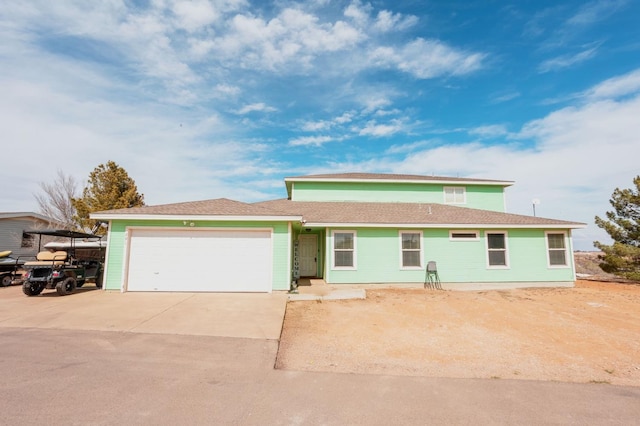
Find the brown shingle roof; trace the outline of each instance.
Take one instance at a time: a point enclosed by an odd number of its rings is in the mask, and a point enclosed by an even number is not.
[[[477,225],[515,227],[556,227],[577,228],[585,225],[581,223],[504,213],[432,203],[390,203],[368,202],[301,202],[282,199],[249,204],[222,198],[219,199],[112,210],[92,213],[92,217],[100,219],[105,216],[199,216],[252,216],[258,219],[262,217],[278,217],[291,219],[301,217],[310,225],[336,224],[407,225],[442,226],[466,226]]]
[[[368,202],[301,202],[283,199],[256,203],[257,205],[289,214],[302,215],[304,220],[309,224],[368,224],[379,225],[390,224],[433,225],[450,225],[455,226],[480,225],[522,227],[548,226],[572,228],[583,227],[582,223],[528,216],[468,208],[434,203],[390,203]]]
[[[92,216],[109,215],[186,215],[229,216],[281,216],[282,214],[276,211],[271,211],[265,206],[261,206],[254,204],[250,204],[224,198],[217,199],[150,206],[146,206],[103,211],[92,213]]]

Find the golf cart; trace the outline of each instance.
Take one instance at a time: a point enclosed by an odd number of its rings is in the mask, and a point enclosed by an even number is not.
[[[39,249],[35,261],[28,261],[23,264],[26,271],[23,287],[24,294],[28,296],[37,296],[45,289],[55,289],[58,295],[66,295],[74,292],[77,287],[82,287],[86,282],[93,281],[98,289],[102,287],[104,256],[104,242],[100,241],[100,236],[68,230],[46,230],[42,231],[26,231],[26,233],[40,236]],[[63,237],[69,239],[69,243],[50,243],[44,246],[47,250],[40,251],[42,235],[53,237]],[[91,256],[79,248],[87,248],[89,245]]]
[[[0,254],[0,286],[6,287],[12,284],[15,278],[19,276],[18,270],[24,265],[25,261],[19,258],[15,258],[11,257],[12,251],[2,251]]]

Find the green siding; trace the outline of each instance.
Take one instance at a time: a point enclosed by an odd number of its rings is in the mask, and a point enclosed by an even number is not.
[[[383,183],[371,182],[367,183],[355,182],[294,182],[292,193],[292,201],[347,201],[370,202],[405,202],[428,203],[444,203],[444,186],[466,186],[466,203],[459,206],[504,212],[504,204],[503,187],[487,185],[449,185],[405,183]]]
[[[351,283],[424,283],[426,262],[432,260],[437,262],[438,271],[441,281],[449,283],[518,282],[561,282],[574,281],[573,258],[567,237],[568,268],[549,268],[547,264],[547,252],[545,240],[545,233],[543,229],[527,229],[507,230],[507,241],[509,261],[509,269],[490,269],[487,265],[487,250],[484,230],[480,230],[480,239],[476,241],[449,241],[449,229],[423,229],[423,261],[422,270],[401,270],[400,265],[399,229],[355,228],[357,235],[357,270],[332,270],[332,259],[331,240],[327,244],[326,256],[327,264],[325,280],[330,284]],[[331,237],[331,229],[327,235]]]
[[[196,228],[269,228],[273,229],[273,265],[272,269],[273,279],[273,290],[288,290],[290,286],[290,274],[291,268],[288,254],[290,237],[287,222],[231,222],[197,221]],[[104,284],[105,288],[109,290],[121,290],[124,278],[125,262],[126,227],[151,227],[184,228],[183,221],[141,220],[111,220],[108,248],[108,256],[107,260],[108,268]]]

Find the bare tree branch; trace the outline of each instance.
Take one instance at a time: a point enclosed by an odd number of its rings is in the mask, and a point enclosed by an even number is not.
[[[55,220],[63,225],[65,229],[77,229],[78,225],[75,219],[76,211],[72,203],[72,199],[76,196],[78,183],[72,176],[66,175],[62,170],[58,170],[56,177],[52,182],[40,182],[40,186],[42,193],[34,195],[39,207],[39,212],[45,216]]]

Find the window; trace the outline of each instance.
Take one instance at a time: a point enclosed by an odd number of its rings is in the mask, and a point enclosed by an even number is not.
[[[445,203],[450,204],[466,204],[466,192],[464,187],[444,187],[444,197]]]
[[[487,246],[488,252],[488,263],[489,267],[508,267],[508,260],[506,238],[506,232],[492,232],[490,233],[486,233]]]
[[[422,237],[422,233],[417,231],[406,231],[404,232],[400,232],[401,248],[402,268],[421,268],[422,252],[422,247],[421,243]]]
[[[21,248],[33,248],[35,244],[34,245],[35,239],[35,235],[22,232]]]
[[[565,233],[553,233],[549,232],[546,234],[547,238],[547,242],[548,256],[549,266],[553,267],[557,267],[568,266],[567,261],[567,254],[565,242]]]
[[[450,241],[475,241],[479,240],[479,231],[471,231],[461,230],[459,231],[450,231]]]
[[[334,231],[333,234],[334,268],[340,268],[355,269],[355,232],[351,231]]]

